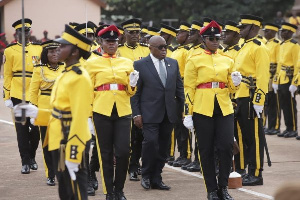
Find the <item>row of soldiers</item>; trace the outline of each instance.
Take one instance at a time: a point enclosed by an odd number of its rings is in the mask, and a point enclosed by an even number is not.
[[[252,97],[259,107],[255,111],[264,109],[268,120],[268,127],[264,132],[271,135],[276,134],[282,137],[297,137],[297,126],[295,93],[298,85],[298,62],[299,46],[292,37],[298,27],[288,23],[283,23],[281,29],[282,42],[275,37],[280,29],[277,25],[269,23],[264,26],[265,38],[257,34],[262,26],[262,19],[256,16],[247,15],[242,16],[239,24],[229,20],[225,25],[219,23],[223,31],[223,43],[226,48],[220,45],[218,52],[231,58],[236,62],[241,62],[245,64],[243,69],[238,69],[243,76],[241,88],[237,94],[232,99],[240,97]],[[152,36],[159,35],[165,39],[168,46],[167,56],[177,60],[182,78],[184,78],[185,65],[190,57],[196,56],[204,52],[204,44],[199,31],[213,20],[209,18],[203,18],[203,22],[195,21],[189,24],[183,21],[177,29],[161,23],[161,29],[149,28],[142,28],[142,22],[137,19],[131,19],[123,22],[119,28],[120,33],[117,55],[135,61],[149,55],[149,49],[147,43]],[[263,148],[266,142],[261,132],[247,125],[248,119],[253,120],[253,116],[248,116],[248,111],[246,116],[236,115],[236,127],[235,136],[241,150],[240,154],[236,155],[236,168],[244,177],[243,185],[262,185]],[[192,134],[184,125],[180,119],[174,126],[169,148],[170,154],[168,164],[191,171],[200,171],[200,166],[196,140],[195,143],[195,161],[191,163],[192,145]],[[4,95],[5,105],[11,108],[22,101],[21,68],[21,44],[18,42],[7,47],[5,51],[4,76]],[[30,173],[30,169],[34,170],[38,168],[35,158],[35,152],[37,148],[40,134],[38,128],[27,121],[26,125],[16,124],[18,144],[22,161],[22,173]],[[49,46],[45,44],[34,44],[27,41],[26,52],[26,100],[36,105],[40,103],[30,99],[29,87],[32,81],[33,66],[40,67],[42,49]],[[142,130],[133,126],[131,132],[131,154],[128,172],[131,181],[138,181],[140,172],[141,143],[143,139]],[[82,24],[69,23],[74,29],[93,41],[91,56],[88,59],[102,55],[103,50],[97,37],[99,32],[110,25],[103,24],[98,27],[91,22]],[[89,180],[88,191],[90,195],[94,195],[98,185],[95,172],[99,170],[99,161],[97,153],[97,145],[94,145],[89,168]],[[43,72],[41,76],[51,87],[42,89],[40,94],[48,96],[53,82],[61,71],[56,68],[51,69],[47,72]],[[54,173],[47,165],[47,185],[54,185]],[[279,128],[281,108],[283,112],[287,129],[281,133]],[[12,25],[21,39],[21,21],[19,20]],[[29,32],[32,21],[26,18],[25,23],[25,39]],[[175,140],[180,156],[176,159],[174,158]],[[256,45],[268,51],[267,55],[256,50]],[[247,138],[253,131],[258,134],[255,140]],[[262,63],[262,67],[252,67],[258,64],[249,59],[257,59],[257,63]],[[244,109],[237,101],[237,113]],[[175,48],[171,45],[175,37],[178,44]],[[43,138],[47,132],[39,128]],[[255,145],[259,152],[252,154]],[[82,58],[80,63],[84,64],[88,60]],[[250,169],[247,175],[245,170],[248,164]],[[244,31],[244,37],[240,39],[241,31]],[[247,159],[247,151],[251,152]],[[251,170],[256,172],[250,174]],[[48,150],[44,149],[44,154]]]

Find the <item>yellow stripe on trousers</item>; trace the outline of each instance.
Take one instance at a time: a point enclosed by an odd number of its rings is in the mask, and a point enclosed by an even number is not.
[[[255,176],[259,176],[260,162],[260,147],[259,143],[258,128],[258,120],[257,116],[254,120],[255,137],[256,155],[256,165]]]
[[[291,102],[292,112],[293,126],[293,131],[296,131],[295,115],[294,106],[293,101],[293,97],[291,97]]]
[[[276,122],[275,129],[279,129],[280,122],[280,118],[279,118],[281,110],[280,111],[280,107],[278,93],[274,95],[276,95],[277,103],[276,101],[277,107],[277,113],[275,114],[277,114],[276,118]]]
[[[237,129],[239,142],[240,154],[240,167],[241,169],[245,169],[244,162],[244,149],[243,142],[243,138],[240,126],[238,122],[237,123]]]
[[[191,159],[191,132],[189,129],[188,133],[187,144],[187,159]]]
[[[101,151],[99,146],[98,141],[97,132],[95,126],[94,127],[96,140],[97,150],[100,167],[100,170],[102,183],[103,193],[106,194],[107,194],[107,193],[104,177],[102,163]],[[94,123],[94,120],[93,121]]]
[[[78,184],[77,185],[77,190],[78,200],[81,200],[82,199],[81,196],[80,190]]]
[[[174,156],[175,146],[175,136],[174,127],[171,134],[171,139],[170,152],[170,156],[173,157]]]

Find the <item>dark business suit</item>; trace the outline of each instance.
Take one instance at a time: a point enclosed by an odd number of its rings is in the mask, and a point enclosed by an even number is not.
[[[139,73],[139,79],[137,85],[137,92],[131,99],[133,116],[141,115],[143,122],[143,129],[144,139],[142,145],[142,177],[145,179],[149,179],[153,183],[160,183],[162,180],[161,175],[167,156],[167,152],[170,135],[172,131],[173,125],[176,121],[178,116],[177,113],[177,108],[183,113],[184,97],[184,93],[182,80],[180,75],[177,61],[170,58],[164,58],[167,74],[166,85],[164,87],[162,82],[150,56],[134,62],[134,67]],[[176,104],[179,103],[179,108]]]

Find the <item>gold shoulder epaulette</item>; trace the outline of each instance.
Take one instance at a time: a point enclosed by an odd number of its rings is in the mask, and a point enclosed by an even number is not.
[[[253,42],[258,45],[259,45],[260,47],[261,43],[258,39],[254,39]]]

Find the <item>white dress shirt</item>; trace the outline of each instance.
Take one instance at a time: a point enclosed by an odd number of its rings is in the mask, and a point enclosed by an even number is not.
[[[155,57],[150,53],[150,56],[153,62],[157,72],[158,72],[158,73],[160,76],[159,63],[160,60]],[[166,76],[167,76],[167,72],[165,63],[164,58],[162,61],[161,59],[165,72],[166,72]]]

